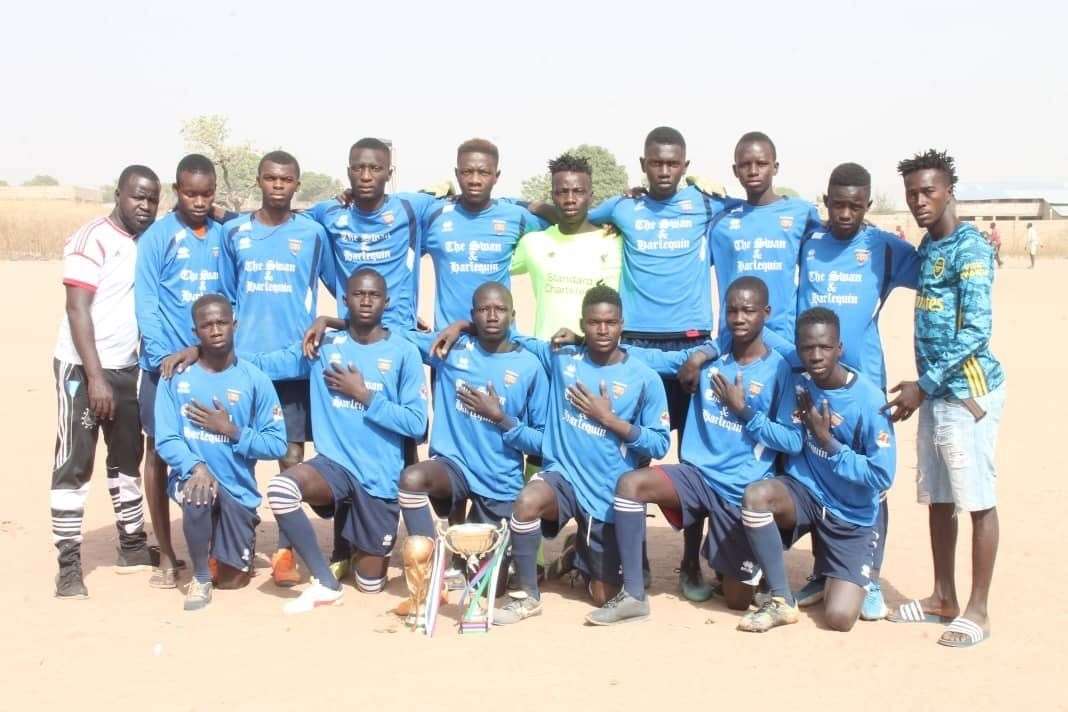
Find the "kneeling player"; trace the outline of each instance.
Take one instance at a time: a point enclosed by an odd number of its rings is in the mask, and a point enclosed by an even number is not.
[[[539,358],[510,339],[510,331],[514,313],[511,293],[500,283],[488,282],[476,289],[471,310],[474,336],[462,335],[445,357],[437,358],[430,353],[436,336],[419,332],[409,333],[419,344],[427,363],[435,368],[434,405],[435,416],[430,439],[430,459],[408,467],[401,475],[398,492],[401,511],[408,534],[431,537],[436,536],[431,505],[444,517],[455,507],[472,503],[467,521],[497,524],[511,517],[513,504],[523,485],[523,453],[540,455],[548,397],[548,380]],[[407,602],[394,611],[399,615],[407,615]]]
[[[427,427],[426,391],[419,351],[402,334],[385,329],[380,321],[388,301],[384,279],[374,269],[360,268],[348,278],[345,295],[349,316],[347,331],[327,331],[314,361],[304,356],[301,342],[286,349],[252,357],[274,379],[309,377],[313,433],[317,456],[282,472],[270,481],[267,496],[278,523],[312,573],[312,585],[283,608],[288,613],[308,612],[321,605],[340,603],[343,589],[318,546],[311,523],[301,507],[302,500],[323,517],[344,517],[337,530],[356,552],[353,558],[357,588],[366,593],[378,593],[384,588],[388,558],[394,543],[399,517],[397,478],[403,466],[404,439],[422,437]]]
[[[221,589],[244,587],[248,582],[255,549],[255,530],[260,521],[256,511],[261,499],[254,476],[255,460],[280,458],[287,450],[282,410],[271,381],[257,368],[234,355],[234,332],[237,325],[228,299],[213,293],[199,298],[192,306],[194,329],[200,343],[198,362],[173,379],[161,382],[154,408],[157,452],[170,468],[167,491],[183,509],[183,528],[195,574],[187,589],[184,610],[200,610],[212,601],[213,578],[209,559],[214,560],[217,570],[214,583]]]
[[[709,531],[705,552],[711,566],[722,573],[725,598],[729,607],[745,611],[761,576],[743,531],[741,507],[742,492],[749,483],[769,477],[777,451],[798,452],[801,446],[800,431],[791,422],[795,401],[791,368],[784,358],[763,342],[762,331],[770,310],[766,285],[757,277],[747,276],[736,279],[727,292],[726,318],[731,332],[730,351],[705,366],[688,412],[681,448],[681,463],[640,469],[622,476],[616,487],[613,505],[617,543],[623,568],[623,591],[586,617],[595,626],[647,619],[650,608],[644,589],[641,567],[642,544],[645,540],[645,503],[658,503],[673,526],[682,529],[709,517]]]
[[[798,622],[799,614],[788,585],[783,554],[783,542],[791,544],[812,531],[821,543],[815,550],[814,575],[827,577],[824,596],[826,621],[833,630],[849,631],[859,616],[873,566],[876,537],[874,528],[881,493],[891,486],[895,469],[895,448],[893,430],[889,417],[881,411],[884,399],[881,389],[863,376],[839,363],[842,351],[838,317],[828,309],[818,307],[805,311],[797,320],[797,351],[806,373],[798,379],[798,403],[805,436],[801,453],[788,457],[787,476],[748,485],[741,504],[746,536],[766,577],[771,597],[757,610],[746,614],[739,623],[739,631],[764,632],[776,626]]]

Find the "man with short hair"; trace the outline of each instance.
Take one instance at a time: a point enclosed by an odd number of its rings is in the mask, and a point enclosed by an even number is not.
[[[935,582],[932,596],[905,604],[892,616],[895,622],[950,622],[938,642],[951,647],[969,647],[982,642],[990,635],[988,600],[999,537],[996,490],[995,448],[1005,397],[1005,376],[1001,365],[990,350],[992,319],[993,251],[972,224],[959,222],[955,208],[954,188],[957,178],[954,158],[932,149],[902,161],[898,167],[905,185],[906,201],[919,226],[927,231],[919,247],[921,270],[915,310],[915,354],[919,380],[902,382],[890,390],[898,395],[886,405],[895,420],[905,420],[919,409],[917,441],[919,472],[917,482],[919,503],[928,505]],[[961,616],[956,591],[954,565],[958,523],[957,512],[970,512],[972,524],[972,584],[968,604]]]
[[[1030,269],[1034,269],[1037,253],[1041,244],[1038,233],[1037,228],[1034,227],[1033,223],[1029,222],[1026,229],[1026,239],[1025,248],[1030,260]]]
[[[237,326],[229,299],[221,294],[209,294],[199,297],[190,309],[199,344],[198,361],[159,387],[155,407],[158,455],[169,465],[168,492],[182,508],[184,532],[194,570],[185,597],[184,610],[200,610],[211,603],[214,585],[226,590],[248,585],[255,553],[256,528],[260,521],[256,511],[261,501],[254,474],[256,460],[279,458],[286,452],[284,417],[273,384],[258,368],[234,355],[234,337]]]
[[[58,599],[87,598],[81,565],[82,524],[99,434],[102,430],[107,448],[107,482],[115,514],[119,541],[117,566],[120,574],[146,568],[154,563],[146,541],[139,468],[143,449],[137,399],[137,355],[138,331],[134,303],[134,283],[138,238],[155,221],[160,195],[160,181],[154,172],[143,165],[130,165],[121,171],[114,196],[115,206],[110,215],[85,224],[64,243],[63,280],[66,293],[66,311],[60,325],[53,362],[57,386],[58,424],[50,497],[53,540],[58,552],[59,569],[54,593]]]
[[[994,257],[998,268],[1003,267],[1003,263],[1000,256],[1000,252],[1002,245],[1002,241],[999,230],[997,228],[996,222],[991,222],[988,240],[994,251]]]
[[[166,467],[155,451],[154,403],[163,359],[192,345],[195,339],[190,307],[201,295],[220,291],[219,263],[223,239],[222,225],[211,218],[210,213],[215,194],[216,178],[214,164],[202,154],[189,154],[179,162],[173,187],[176,198],[175,209],[148,228],[138,242],[135,293],[137,323],[141,330],[139,403],[142,428],[146,436],[145,487],[153,529],[160,547],[160,564],[148,583],[155,588],[176,588],[177,565],[170,533],[169,505],[166,490]]]

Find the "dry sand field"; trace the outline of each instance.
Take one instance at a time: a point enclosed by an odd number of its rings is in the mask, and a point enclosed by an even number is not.
[[[447,620],[432,640],[412,634],[387,612],[406,592],[396,565],[384,594],[369,596],[347,587],[344,605],[302,617],[283,617],[280,606],[295,593],[273,587],[266,564],[278,533],[270,511],[263,507],[257,575],[247,590],[218,592],[208,611],[183,613],[181,591],[153,591],[145,575],[115,576],[115,534],[100,454],[87,513],[84,558],[89,601],[58,601],[52,597],[55,562],[50,537],[48,494],[56,409],[50,360],[62,301],[59,262],[0,262],[0,299],[6,306],[2,390],[8,399],[1,416],[7,457],[0,500],[0,561],[8,568],[0,588],[0,607],[7,622],[0,659],[5,681],[0,709],[258,709],[293,708],[570,710],[635,709],[852,709],[907,710],[1068,709],[1060,675],[1065,672],[1064,505],[1068,489],[1056,443],[1066,435],[1062,412],[1068,379],[1061,348],[1068,346],[1068,303],[1058,285],[1068,283],[1068,261],[1048,259],[1031,272],[1016,257],[997,275],[994,349],[1007,368],[1009,395],[999,448],[1002,539],[991,604],[993,637],[975,650],[952,650],[936,645],[940,626],[860,622],[849,635],[823,629],[820,608],[808,609],[799,625],[757,636],[734,631],[737,616],[716,601],[696,606],[678,599],[674,573],[682,542],[660,517],[651,523],[649,548],[654,577],[651,621],[609,629],[586,629],[581,620],[589,608],[580,590],[557,582],[546,587],[543,616],[484,636],[459,636],[448,623],[458,616],[455,605],[444,609]],[[890,495],[891,525],[883,579],[889,603],[929,593],[932,581],[925,509],[915,503],[915,420],[900,427],[897,481]],[[915,377],[911,353],[911,294],[898,291],[883,313],[891,380]],[[807,540],[788,557],[793,583],[801,583],[811,561]],[[970,524],[962,523],[958,587],[968,591]],[[516,284],[521,323],[531,324],[529,283]],[[181,556],[185,552],[176,512],[173,529]],[[321,545],[329,551],[328,528],[318,521]],[[275,466],[263,463],[259,478],[263,485]]]

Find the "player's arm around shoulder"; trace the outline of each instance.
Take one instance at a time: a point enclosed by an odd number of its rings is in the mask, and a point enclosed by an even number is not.
[[[274,385],[265,373],[249,362],[239,362],[239,366],[246,374],[252,395],[250,410],[249,424],[240,431],[237,441],[232,444],[234,452],[246,458],[259,460],[270,459],[278,459],[285,455],[287,448],[286,433],[282,409]]]

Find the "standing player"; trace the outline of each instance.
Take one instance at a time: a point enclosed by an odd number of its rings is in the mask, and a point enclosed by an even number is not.
[[[599,283],[615,289],[619,286],[622,255],[621,239],[610,226],[595,227],[587,218],[593,195],[591,166],[585,158],[566,153],[549,162],[553,205],[559,213],[558,223],[542,231],[529,233],[520,240],[512,259],[510,274],[530,274],[535,300],[535,321],[533,335],[540,340],[549,340],[558,328],[565,327],[577,332],[580,327],[582,299],[588,290]]]
[[[1000,256],[1000,252],[1002,245],[1002,241],[999,230],[997,228],[996,222],[991,222],[988,239],[994,251],[994,258],[999,268],[1003,266],[1003,262]]]
[[[170,468],[168,491],[183,510],[183,529],[194,568],[194,577],[187,588],[184,610],[200,610],[211,602],[214,584],[224,589],[247,586],[255,550],[255,532],[260,520],[256,512],[261,500],[253,473],[256,460],[281,457],[286,450],[283,414],[274,387],[262,372],[234,354],[234,333],[237,327],[230,302],[223,295],[209,294],[198,298],[190,310],[199,342],[199,361],[159,388],[155,405],[158,453]],[[209,559],[213,559],[218,570],[214,582]]]
[[[844,163],[832,170],[824,201],[828,211],[828,225],[810,232],[802,246],[797,303],[798,314],[816,306],[830,308],[839,316],[843,348],[841,362],[886,391],[886,372],[879,326],[879,315],[891,291],[899,286],[915,290],[919,271],[919,257],[910,243],[863,221],[870,204],[871,178],[867,170],[855,163]],[[865,621],[885,618],[888,613],[879,581],[886,541],[888,514],[884,492],[876,529],[878,543],[870,583],[861,616]],[[817,603],[822,597],[825,583],[817,578],[810,581],[796,596],[801,607]],[[795,355],[792,366],[802,367]]]
[[[826,578],[825,619],[830,629],[850,631],[859,616],[872,566],[880,495],[891,486],[895,469],[895,447],[892,423],[882,411],[884,392],[862,375],[840,364],[842,349],[838,317],[832,311],[819,307],[803,312],[797,319],[797,349],[806,372],[798,381],[798,404],[804,429],[803,447],[788,457],[785,476],[749,484],[742,499],[742,518],[746,537],[767,580],[770,597],[757,610],[749,612],[739,621],[738,630],[763,633],[777,626],[796,623],[800,617],[788,585],[783,549],[784,541],[791,545],[808,532],[819,536],[820,546],[815,548],[815,575]]]
[[[735,147],[733,172],[746,192],[746,200],[734,202],[715,224],[709,238],[711,259],[717,276],[721,323],[726,309],[725,289],[738,277],[746,275],[758,276],[768,287],[772,310],[767,327],[786,340],[793,341],[797,299],[797,274],[802,237],[821,223],[815,206],[804,200],[782,196],[775,192],[774,179],[779,167],[775,145],[765,133],[749,132],[741,137]]]
[[[365,266],[349,276],[345,294],[349,318],[347,331],[328,331],[314,361],[303,356],[301,341],[286,349],[251,357],[272,379],[308,376],[312,390],[312,422],[317,456],[274,477],[268,487],[268,501],[280,526],[312,573],[312,584],[283,608],[288,613],[305,613],[319,606],[337,604],[342,598],[342,587],[319,548],[311,524],[300,505],[305,501],[324,517],[342,516],[341,534],[356,552],[353,562],[357,587],[365,593],[377,593],[384,589],[389,555],[393,547],[399,518],[398,478],[403,466],[403,439],[423,436],[427,426],[426,388],[418,349],[401,334],[382,325],[382,317],[388,302],[384,277]]]
[[[791,367],[782,356],[765,344],[761,334],[769,311],[767,287],[757,278],[748,276],[739,278],[728,290],[727,322],[732,333],[731,350],[702,369],[699,388],[691,406],[681,448],[681,464],[645,468],[623,475],[617,483],[613,504],[618,550],[623,569],[623,589],[600,609],[588,614],[587,621],[598,626],[648,618],[650,608],[641,577],[641,551],[645,536],[645,503],[658,503],[673,526],[682,528],[708,515],[711,524],[705,551],[711,566],[724,574],[723,588],[728,607],[744,611],[753,599],[753,588],[761,576],[742,529],[741,500],[744,489],[750,483],[770,476],[777,451],[798,452],[801,438],[791,421],[795,404]]]
[[[179,162],[173,187],[176,195],[175,209],[146,230],[138,242],[135,293],[137,323],[141,330],[139,407],[142,427],[146,436],[145,488],[154,531],[160,547],[160,564],[148,583],[157,588],[176,588],[176,559],[171,541],[168,497],[166,491],[166,467],[155,452],[154,402],[163,358],[193,345],[195,339],[190,307],[201,295],[220,291],[219,262],[223,241],[222,225],[210,218],[209,212],[214,198],[216,183],[215,169],[210,160],[200,154],[189,154]]]
[[[686,348],[706,340],[712,329],[711,283],[707,234],[717,215],[725,206],[724,201],[693,186],[678,189],[688,166],[685,140],[675,128],[657,127],[647,135],[640,163],[649,185],[647,194],[637,198],[615,197],[600,204],[588,216],[593,224],[613,223],[623,235],[623,268],[619,287],[628,330],[622,334],[623,343],[670,351]],[[703,526],[700,520],[685,530],[683,559],[680,565],[680,587],[685,597],[695,602],[709,599],[713,590],[701,573],[699,555]],[[664,379],[672,428],[679,430],[680,443],[690,396],[675,378]]]
[[[347,171],[352,193],[352,203],[346,206],[333,199],[315,204],[306,212],[326,229],[336,272],[336,292],[343,294],[348,279],[355,270],[365,266],[374,268],[385,280],[390,300],[382,321],[386,327],[403,331],[415,328],[418,297],[420,258],[423,228],[436,199],[423,193],[386,194],[386,186],[393,173],[391,147],[382,141],[374,138],[361,138],[350,148]],[[338,315],[345,319],[347,312],[346,299],[338,298]]]
[[[915,344],[918,381],[901,382],[890,391],[898,394],[888,405],[895,420],[903,420],[919,409],[918,439],[918,501],[928,506],[935,582],[932,596],[903,605],[893,619],[899,622],[941,622],[953,620],[938,642],[951,647],[967,647],[981,642],[989,636],[988,596],[999,539],[999,524],[996,506],[995,448],[1005,397],[1005,377],[1001,366],[991,352],[993,252],[972,224],[958,222],[953,189],[958,179],[953,158],[932,149],[898,164],[904,180],[907,204],[919,226],[927,230],[919,249],[922,264],[915,312]],[[972,523],[972,587],[967,607],[961,616],[956,590],[954,564],[959,511],[970,511]]]
[[[510,286],[509,267],[518,242],[526,233],[546,228],[549,224],[519,204],[492,199],[492,190],[500,175],[498,148],[492,143],[482,139],[471,139],[458,147],[455,174],[462,194],[457,201],[441,204],[430,214],[422,249],[432,257],[435,273],[435,330],[443,329],[453,322],[465,318],[469,311],[474,290],[484,282],[493,281]]]
[[[272,151],[262,158],[257,169],[257,183],[262,193],[262,204],[258,210],[235,218],[224,225],[223,256],[220,262],[221,289],[235,305],[237,318],[242,327],[236,334],[236,347],[239,353],[264,353],[284,348],[300,340],[317,314],[318,283],[321,279],[332,292],[335,288],[334,259],[323,226],[308,217],[292,211],[291,202],[300,185],[300,169],[295,157],[283,151]],[[284,413],[288,445],[286,453],[279,461],[280,470],[285,470],[304,460],[304,442],[311,440],[309,386],[307,379],[277,381],[274,385]],[[272,578],[278,586],[294,586],[299,580],[291,548],[280,531],[278,551],[272,556]]]
[[[1037,229],[1031,222],[1027,223],[1025,248],[1030,260],[1030,269],[1034,269],[1036,258],[1040,245],[1040,241]]]
[[[82,524],[99,432],[103,430],[107,451],[107,482],[115,514],[119,540],[117,567],[120,573],[140,570],[153,564],[146,542],[139,470],[142,448],[137,400],[137,353],[138,333],[134,304],[134,280],[138,237],[156,220],[161,185],[154,171],[142,165],[130,165],[121,172],[115,193],[115,207],[109,216],[89,222],[68,239],[64,248],[63,279],[66,295],[66,314],[60,325],[53,362],[56,381],[59,417],[50,498],[53,540],[58,552],[59,571],[56,580],[55,597],[66,599],[87,598],[81,567]]]

